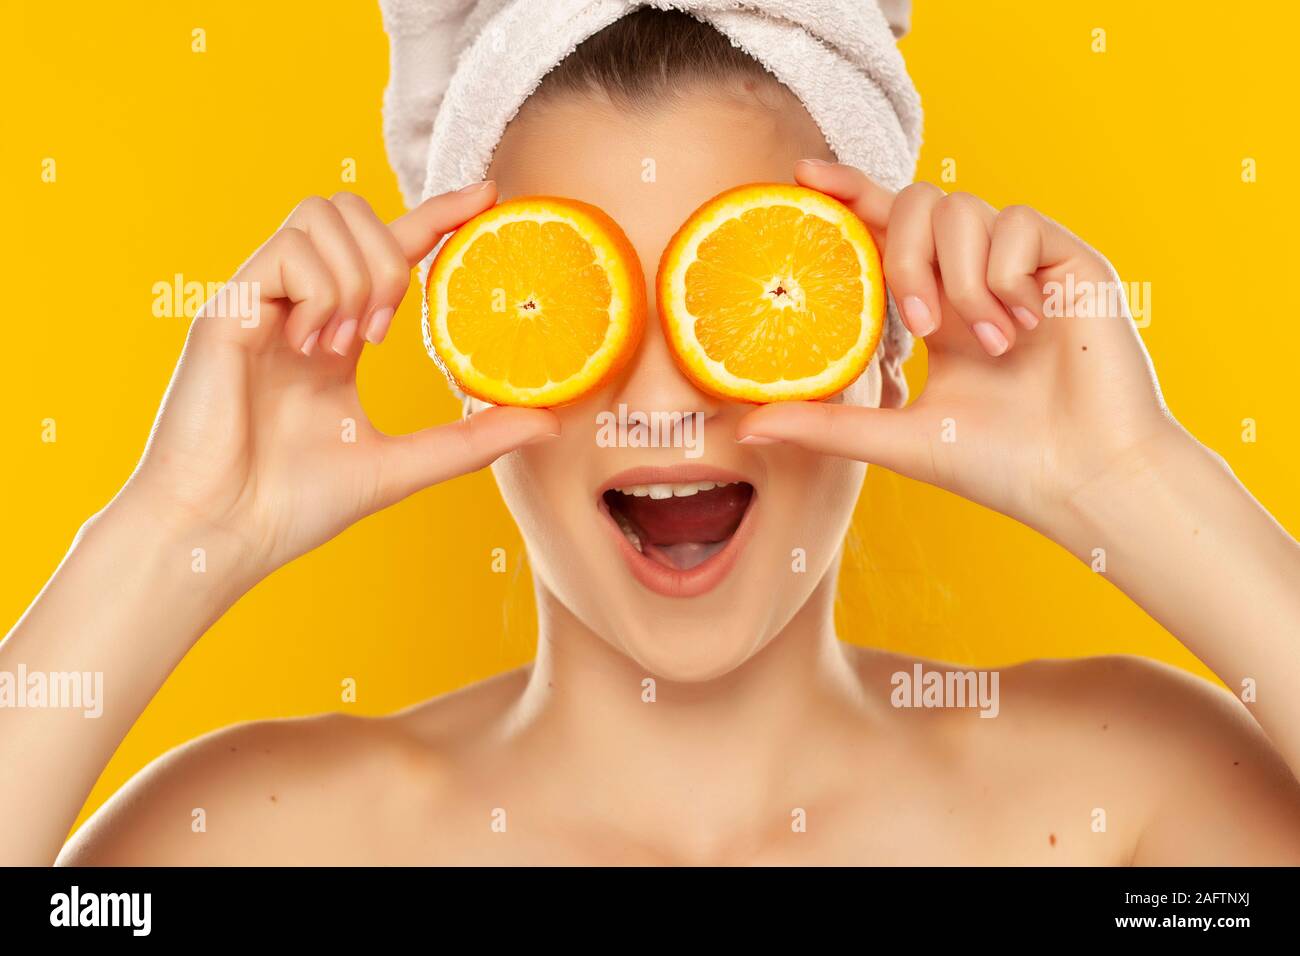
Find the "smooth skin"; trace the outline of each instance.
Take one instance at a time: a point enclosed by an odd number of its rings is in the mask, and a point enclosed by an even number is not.
[[[358,399],[355,376],[364,319],[367,338],[381,341],[409,282],[411,268],[450,230],[495,202],[494,188],[479,184],[465,192],[433,197],[388,227],[357,195],[306,199],[231,280],[259,284],[261,312],[253,328],[236,317],[197,316],[139,466],[114,501],[84,526],[58,571],[0,647],[0,670],[102,672],[111,698],[101,719],[86,721],[76,711],[0,709],[0,805],[8,822],[0,826],[0,864],[51,863],[105,763],[164,680],[194,642],[240,595],[278,567],[333,537],[352,523],[424,487],[480,468],[510,449],[557,434],[559,425],[548,411],[501,408],[408,436],[385,436],[371,427]],[[208,569],[201,578],[185,568],[194,548],[204,548]],[[341,443],[338,430],[346,419],[356,422],[356,442]]]
[[[897,300],[924,304],[904,311],[911,330],[926,337],[930,365],[925,395],[902,411],[809,403],[774,404],[755,411],[740,425],[741,439],[787,441],[817,452],[870,461],[958,494],[1034,527],[1087,562],[1104,548],[1108,577],[1234,688],[1262,683],[1252,711],[1294,772],[1300,767],[1300,657],[1300,546],[1238,483],[1224,460],[1195,441],[1170,415],[1130,315],[1046,317],[1042,289],[1072,274],[1076,288],[1121,282],[1111,263],[1067,230],[1028,206],[998,210],[966,193],[947,195],[930,183],[916,183],[895,195],[853,168],[804,161],[795,167],[797,181],[848,202],[884,244],[886,279]],[[942,441],[945,420],[955,423],[957,441]]]
[[[624,225],[649,270],[673,229],[701,199],[735,182],[793,178],[848,202],[882,240],[888,284],[931,352],[927,391],[904,410],[889,357],[837,401],[749,408],[700,397],[674,370],[653,322],[631,368],[595,404],[626,397],[705,408],[713,433],[731,437],[719,455],[759,474],[776,503],[727,587],[764,609],[756,624],[736,602],[724,620],[704,598],[684,610],[672,630],[721,635],[686,664],[650,640],[605,625],[639,594],[607,603],[623,569],[592,570],[588,591],[564,577],[546,539],[567,522],[555,483],[581,473],[593,446],[582,430],[592,410],[482,409],[462,422],[399,438],[372,431],[356,398],[354,368],[363,343],[380,341],[415,264],[444,233],[496,201],[493,184],[432,199],[388,227],[352,195],[305,202],[235,276],[262,283],[263,323],[253,331],[211,318],[197,319],[143,460],[121,493],[84,527],[60,568],[0,649],[0,670],[103,670],[112,699],[100,721],[61,711],[0,710],[0,864],[391,863],[832,863],[1063,864],[1300,863],[1300,653],[1300,549],[1213,456],[1169,418],[1132,321],[1043,318],[1041,288],[1052,275],[1113,278],[1103,257],[1039,213],[916,185],[895,196],[830,157],[798,104],[700,94],[639,119],[608,104],[580,102],[516,122],[493,163],[502,196],[546,191],[596,202]],[[96,777],[170,671],[215,619],[255,582],[388,502],[490,462],[525,536],[538,577],[539,645],[535,664],[384,718],[333,716],[242,724],[201,738],[155,761],[62,844]],[[1026,523],[1082,557],[1106,547],[1109,577],[1235,688],[1252,676],[1260,698],[1250,705],[1184,672],[1133,657],[1031,662],[1001,671],[1001,714],[990,721],[969,710],[902,710],[889,706],[890,676],[914,660],[840,642],[832,621],[838,559],[827,558],[809,585],[774,575],[783,512],[835,551],[835,528],[817,515],[851,509],[866,460],[943,487]],[[616,158],[667,155],[666,144],[690,143],[671,193],[628,190]],[[652,706],[642,701],[642,679],[672,669]],[[342,417],[359,422],[355,447],[337,442]],[[209,553],[201,587],[190,570],[192,548]],[[940,442],[942,419],[956,421],[958,442]],[[191,829],[194,808],[206,811],[206,832]],[[795,491],[821,481],[802,503]]]

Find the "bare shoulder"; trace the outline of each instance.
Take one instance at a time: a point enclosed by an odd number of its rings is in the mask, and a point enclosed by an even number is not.
[[[862,678],[879,687],[906,674],[909,687],[928,675],[938,675],[935,687],[946,677],[948,685],[967,688],[966,709],[999,719],[986,725],[1023,735],[1036,734],[1061,742],[1108,741],[1104,749],[1113,755],[1128,749],[1167,769],[1190,761],[1200,773],[1225,774],[1250,762],[1262,773],[1289,780],[1291,776],[1242,702],[1219,686],[1168,664],[1134,655],[1112,655],[1073,659],[1038,659],[1006,667],[981,669],[901,655],[856,651],[855,663]],[[953,701],[939,708],[953,714]]]
[[[60,854],[59,865],[186,865],[382,863],[411,852],[412,820],[428,820],[456,774],[458,745],[471,745],[472,728],[489,721],[502,696],[501,677],[385,717],[372,718],[338,714],[243,723],[204,735],[160,757],[134,777],[80,828]]]
[[[995,686],[992,720],[979,719],[976,712],[944,709],[933,723],[954,744],[949,751],[969,755],[968,764],[997,768],[1000,778],[1018,780],[1018,796],[1036,793],[1051,802],[1080,800],[1089,816],[1102,809],[1111,832],[1122,832],[1126,849],[1112,858],[1140,864],[1300,864],[1300,785],[1242,702],[1224,688],[1178,668],[1138,656],[1116,655],[1077,659],[1043,659],[988,671],[988,686]],[[897,673],[920,667],[940,674],[971,669],[890,655],[863,665],[879,685],[886,671]]]
[[[1040,659],[1004,669],[1002,687],[1009,715],[1021,722],[1039,724],[1075,739],[1107,733],[1114,742],[1112,749],[1131,750],[1154,768],[1172,773],[1182,766],[1209,778],[1240,776],[1242,767],[1276,783],[1296,783],[1245,705],[1221,686],[1176,667],[1144,657],[1129,655],[1113,655],[1076,659]]]
[[[1039,661],[1013,668],[1006,687],[1012,700],[1024,697],[1026,719],[1035,713],[1046,715],[1058,700],[1062,714],[1050,722],[1079,750],[1093,749],[1127,777],[1144,814],[1132,863],[1169,865],[1300,865],[1300,785],[1242,701],[1223,687],[1166,664],[1135,656],[1110,656],[1073,661]],[[1098,726],[1108,739],[1100,744]]]
[[[1122,711],[1129,722],[1134,749],[1160,781],[1159,800],[1144,827],[1134,860],[1138,864],[1187,865],[1300,865],[1300,784],[1241,700],[1223,688],[1166,665],[1136,658],[1102,660],[1113,686],[1110,696],[1127,699]]]

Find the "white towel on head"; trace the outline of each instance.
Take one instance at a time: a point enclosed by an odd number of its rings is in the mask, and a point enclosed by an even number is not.
[[[379,0],[391,46],[391,74],[384,101],[384,136],[406,204],[483,179],[504,129],[548,72],[586,39],[638,7],[684,11],[712,25],[761,64],[801,100],[839,161],[859,167],[891,188],[900,188],[912,180],[921,139],[921,103],[895,42],[909,26],[910,0]],[[901,360],[910,351],[910,338],[892,306],[883,345]],[[502,56],[508,54],[510,69],[502,70]]]

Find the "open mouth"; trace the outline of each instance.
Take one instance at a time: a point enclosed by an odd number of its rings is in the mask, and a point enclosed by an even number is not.
[[[668,483],[632,484],[607,489],[601,496],[609,515],[632,547],[641,555],[670,571],[689,572],[699,567],[724,550],[735,534],[753,501],[755,488],[747,482],[702,480]]]

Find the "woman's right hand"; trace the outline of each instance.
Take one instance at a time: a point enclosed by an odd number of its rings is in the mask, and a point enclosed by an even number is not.
[[[223,309],[215,299],[196,316],[140,465],[110,508],[161,520],[169,533],[191,539],[246,588],[286,562],[333,537],[355,521],[429,485],[480,468],[518,446],[559,433],[559,420],[548,410],[494,407],[454,423],[395,438],[373,428],[359,403],[355,371],[364,343],[380,343],[409,284],[411,270],[436,244],[439,237],[493,204],[496,188],[488,183],[430,198],[390,226],[381,221],[362,198],[347,193],[304,201],[233,277]],[[233,302],[257,303],[255,314],[237,314]]]

